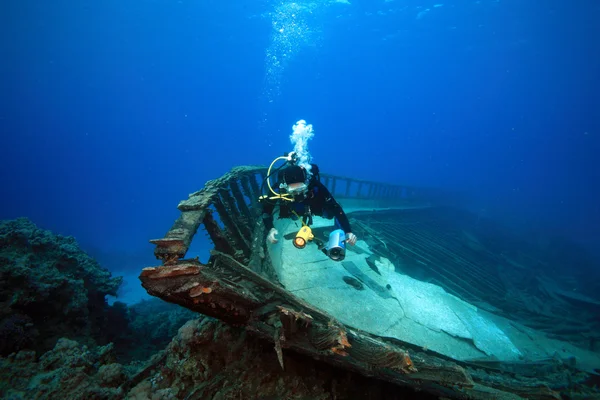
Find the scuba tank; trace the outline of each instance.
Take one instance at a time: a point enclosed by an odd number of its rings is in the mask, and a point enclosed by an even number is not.
[[[342,229],[338,229],[330,233],[328,242],[326,248],[326,253],[332,260],[337,261],[342,261],[345,257],[345,242],[346,238],[345,233]]]

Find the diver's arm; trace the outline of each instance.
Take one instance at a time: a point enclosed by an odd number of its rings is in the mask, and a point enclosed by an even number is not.
[[[341,227],[347,235],[351,233],[352,233],[352,231],[348,218],[340,205],[334,200],[335,204],[335,207],[333,212],[334,217],[338,222]]]
[[[263,212],[262,216],[265,227],[268,231],[267,236],[267,242],[273,244],[278,242],[277,236],[278,232],[274,227],[273,216],[273,212],[275,204],[267,201],[263,203]]]
[[[273,213],[275,205],[276,204],[268,200],[266,200],[261,202],[262,208],[262,216],[266,230],[269,231],[273,228],[274,228]]]
[[[351,233],[352,231],[348,218],[340,205],[334,198],[325,185],[319,182],[319,195],[323,196],[324,205],[323,206],[324,210],[329,215],[336,219],[340,226],[344,231],[347,234]]]

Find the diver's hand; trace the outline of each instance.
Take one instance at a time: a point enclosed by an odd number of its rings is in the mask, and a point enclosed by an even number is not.
[[[278,242],[278,240],[275,236],[279,233],[278,232],[275,228],[271,228],[267,236],[267,241],[273,244]]]
[[[351,245],[355,245],[357,241],[357,236],[352,233],[347,233],[346,236],[346,243]]]

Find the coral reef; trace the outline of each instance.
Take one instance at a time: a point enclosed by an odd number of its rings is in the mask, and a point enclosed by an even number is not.
[[[89,345],[106,343],[105,331],[108,306],[105,299],[106,295],[115,295],[122,280],[114,277],[80,249],[74,238],[57,235],[37,227],[29,219],[21,218],[14,220],[0,222],[0,355],[6,355],[24,348],[42,352],[52,349],[60,337],[68,337]]]
[[[71,340],[62,338],[58,341],[53,349],[37,360],[33,351],[25,350],[12,354],[6,358],[0,358],[0,394],[1,398],[18,399],[48,399],[61,398],[102,399],[115,399],[122,398],[122,390],[120,386],[130,378],[122,365],[116,363],[112,344],[90,350],[85,346]]]
[[[46,230],[40,229],[27,219],[20,219],[0,222],[0,310],[0,355],[6,356],[23,349],[34,350],[39,355],[53,348],[59,338],[68,338],[88,346],[102,345],[112,342],[119,362],[148,359],[151,355],[165,348],[183,324],[198,315],[187,310],[156,299],[141,302],[132,306],[117,302],[110,306],[105,302],[106,295],[117,295],[122,278],[113,276],[79,248],[74,238],[55,235]]]
[[[167,349],[165,361],[155,371],[129,391],[128,399],[211,399],[356,399],[409,399],[414,398],[431,399],[435,397],[416,392],[340,369],[293,352],[283,352],[284,371],[281,367],[275,350],[271,344],[248,334],[245,330],[231,327],[219,321],[207,318],[190,321],[182,327]]]
[[[243,329],[231,327],[214,319],[203,317],[184,324],[163,353],[158,353],[145,364],[137,362],[127,366],[115,363],[115,353],[112,345],[91,349],[67,339],[59,340],[53,350],[46,353],[37,362],[33,351],[23,351],[0,359],[0,397],[14,399],[84,398],[89,399],[223,399],[374,399],[434,399],[434,397],[339,369],[293,352],[283,352],[284,370],[280,366],[275,350],[268,343],[246,333]]]
[[[163,301],[159,299],[150,299],[128,306],[117,301],[109,311],[109,320],[113,322],[107,327],[106,336],[115,346],[115,352],[120,362],[129,362],[135,360],[146,360],[158,351],[163,350],[177,333],[178,329],[188,321],[197,318],[199,315],[184,308]]]

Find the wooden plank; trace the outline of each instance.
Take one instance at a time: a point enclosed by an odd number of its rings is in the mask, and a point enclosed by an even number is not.
[[[253,220],[253,216],[249,209],[243,194],[237,181],[233,179],[229,181],[229,185],[237,206],[243,217],[247,219],[249,222]]]
[[[517,376],[496,371],[492,366],[487,373],[476,372],[486,370],[487,366],[475,365],[471,368],[469,363],[460,363],[438,356],[433,352],[415,350],[414,346],[397,339],[382,338],[340,323],[332,316],[321,311],[252,271],[225,254],[214,252],[211,257],[212,263],[205,265],[195,260],[182,260],[175,265],[145,268],[140,277],[143,286],[150,294],[200,313],[214,317],[237,326],[243,326],[250,332],[274,344],[275,352],[279,354],[285,348],[308,355],[337,367],[346,369],[401,385],[448,397],[478,399],[517,399],[516,393],[526,393],[532,399],[548,399],[555,392],[547,390],[538,393]]]
[[[171,262],[177,259],[184,257],[188,250],[192,240],[198,229],[205,215],[204,209],[199,211],[187,211],[182,213],[167,233],[164,238],[150,240],[151,243],[155,245],[154,253],[157,258],[167,262]]]

